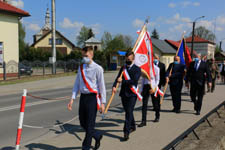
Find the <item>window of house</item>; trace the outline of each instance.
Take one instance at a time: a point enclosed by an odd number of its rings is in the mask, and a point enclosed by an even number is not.
[[[0,42],[0,67],[3,67],[3,60],[4,62],[3,57],[3,42]]]
[[[56,38],[56,45],[62,45],[62,39],[58,38],[57,40]]]
[[[56,41],[56,45],[62,45],[63,43],[62,39],[61,38],[57,38]],[[52,38],[49,38],[49,45],[52,45]]]

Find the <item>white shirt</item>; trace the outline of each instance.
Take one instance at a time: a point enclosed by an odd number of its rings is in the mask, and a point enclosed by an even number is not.
[[[143,91],[143,88],[145,84],[149,84],[153,85],[158,86],[160,79],[160,71],[159,67],[154,64],[155,76],[156,77],[151,77],[151,81],[150,82],[147,78],[143,77],[142,80],[142,90],[140,91]]]
[[[102,103],[106,103],[106,92],[104,79],[103,68],[97,64],[93,61],[92,60],[91,64],[84,64],[84,68],[83,69],[85,76],[85,77],[88,82],[90,86],[93,90],[97,90],[100,95],[101,93],[101,99]],[[75,99],[79,93],[87,94],[91,93],[87,87],[86,86],[81,75],[81,72],[80,67],[79,67],[75,83],[74,84],[73,90],[72,93],[72,98]]]
[[[199,60],[197,66],[196,70],[198,70],[201,62],[201,60]]]

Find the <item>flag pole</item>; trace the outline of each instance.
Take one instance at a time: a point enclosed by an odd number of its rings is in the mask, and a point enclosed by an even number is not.
[[[160,104],[162,104],[164,100],[164,96],[167,89],[168,87],[168,82],[166,82],[163,93],[164,93],[164,94],[161,98],[160,100]],[[179,42],[179,46],[176,52],[176,55],[175,56],[179,55],[178,54],[178,52],[181,46],[182,41],[184,38],[184,36],[186,32],[184,31],[182,35],[182,38],[180,39],[182,39],[180,43]],[[172,67],[169,73],[169,76],[172,74],[173,66]]]
[[[144,31],[145,29],[146,31],[146,25],[148,24],[149,18],[149,16],[145,21],[145,22],[138,37],[134,46],[132,50],[133,52],[135,50],[140,40],[142,35],[143,35]],[[104,114],[107,114],[109,108],[115,95],[115,94],[113,91],[112,94],[109,100],[105,109]],[[117,89],[119,87],[119,83],[117,81],[116,88]],[[119,78],[121,79],[123,74],[123,72],[122,72]]]

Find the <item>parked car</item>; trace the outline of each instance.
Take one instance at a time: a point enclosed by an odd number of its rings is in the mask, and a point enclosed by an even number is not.
[[[31,75],[33,72],[32,68],[28,66],[23,65],[25,64],[20,64],[19,67],[20,75]]]

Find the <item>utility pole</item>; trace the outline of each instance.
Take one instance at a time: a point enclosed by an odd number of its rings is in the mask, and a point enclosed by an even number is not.
[[[56,29],[56,24],[55,9],[55,0],[52,0],[52,74],[56,74],[56,37],[55,33]]]
[[[219,50],[222,51],[222,40],[220,41]]]
[[[193,50],[194,44],[195,30],[195,22],[193,22],[192,36],[192,40],[191,51],[191,58],[193,58]]]
[[[196,18],[193,22],[192,36],[192,40],[191,51],[191,58],[193,58],[193,50],[194,44],[195,30],[195,24],[198,19],[203,18],[206,16],[203,16]]]

